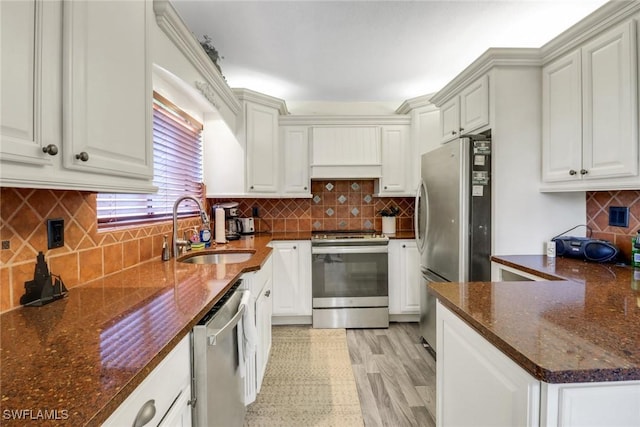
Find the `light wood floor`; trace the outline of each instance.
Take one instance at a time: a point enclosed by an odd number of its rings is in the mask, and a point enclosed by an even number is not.
[[[428,427],[435,426],[435,359],[422,347],[417,323],[391,323],[389,329],[347,329],[347,338],[349,351],[366,427],[383,426],[413,426]]]

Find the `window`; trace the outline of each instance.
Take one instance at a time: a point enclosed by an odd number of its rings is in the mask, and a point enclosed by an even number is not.
[[[156,194],[114,194],[100,193],[97,197],[97,214],[99,226],[108,226],[171,218],[174,201],[182,195],[192,195],[199,199],[204,199],[202,163],[202,125],[159,94],[154,91],[153,110],[153,135],[154,175],[153,184],[159,188]],[[196,205],[188,200],[179,205],[179,214],[197,214],[198,210]]]

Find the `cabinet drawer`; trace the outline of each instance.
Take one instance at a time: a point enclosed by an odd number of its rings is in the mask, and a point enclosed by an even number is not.
[[[182,394],[190,392],[190,340],[188,334],[181,341],[118,408],[106,421],[102,426],[112,426],[117,427],[127,425],[133,425],[138,413],[146,403],[152,401],[155,408],[155,414],[145,425],[158,425],[168,411],[172,409],[173,402],[180,402],[184,400]]]

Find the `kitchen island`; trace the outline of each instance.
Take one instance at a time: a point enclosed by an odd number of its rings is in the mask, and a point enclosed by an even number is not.
[[[630,267],[596,264],[563,258],[549,259],[545,256],[506,256],[492,258],[493,262],[536,277],[537,281],[433,283],[429,290],[438,297],[438,368],[439,424],[446,425],[453,420],[452,409],[458,405],[458,410],[471,403],[458,393],[454,399],[449,398],[456,383],[454,366],[477,366],[465,372],[472,376],[464,379],[468,390],[489,392],[491,387],[506,387],[503,402],[492,409],[510,411],[504,422],[531,425],[578,425],[588,419],[591,425],[628,425],[640,425],[640,288]],[[473,342],[462,357],[452,357],[453,348],[462,349],[468,342]],[[486,370],[477,380],[487,380],[490,384],[474,385],[474,375],[481,370]],[[482,396],[469,391],[468,397],[476,396],[475,403],[483,401]],[[476,411],[475,423],[481,419]]]

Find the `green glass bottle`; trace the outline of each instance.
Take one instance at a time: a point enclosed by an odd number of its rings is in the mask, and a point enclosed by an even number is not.
[[[640,230],[638,230],[637,235],[632,238],[631,257],[631,262],[632,266],[636,267],[640,267]]]

